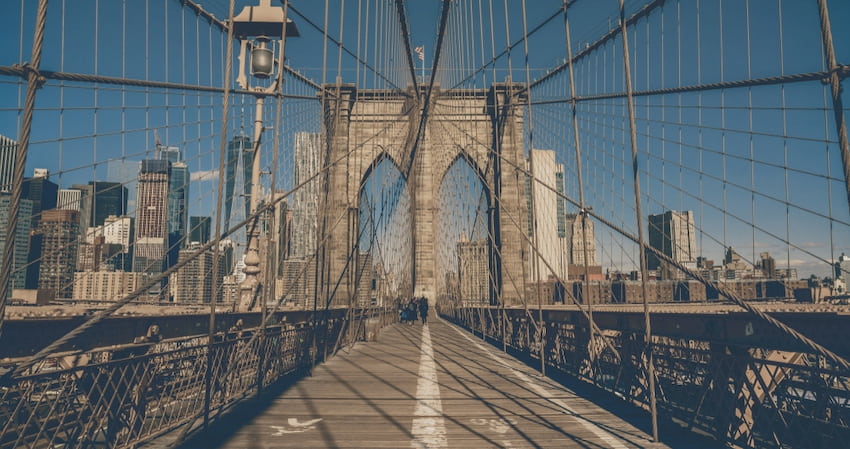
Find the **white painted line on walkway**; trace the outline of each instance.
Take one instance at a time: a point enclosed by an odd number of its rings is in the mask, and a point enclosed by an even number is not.
[[[445,423],[443,415],[438,378],[429,328],[427,325],[422,325],[421,350],[416,396],[417,400],[412,427],[412,433],[414,438],[411,442],[411,449],[434,449],[447,447],[447,441]]]
[[[567,413],[571,415],[584,427],[595,435],[612,449],[627,449],[627,447],[614,435],[601,428],[593,422],[579,415],[562,400],[554,397],[554,395],[525,374],[517,370],[502,358],[496,355],[478,341],[470,337],[463,331],[459,329],[453,324],[443,321],[462,336],[472,343],[498,363],[511,370],[512,373],[540,396],[559,407]]]

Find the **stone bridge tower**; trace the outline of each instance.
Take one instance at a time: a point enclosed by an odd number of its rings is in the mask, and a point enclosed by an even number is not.
[[[438,295],[436,241],[440,237],[435,229],[441,183],[451,165],[462,158],[475,170],[482,182],[489,206],[488,230],[492,241],[489,249],[491,280],[490,293],[491,303],[521,304],[528,254],[527,243],[523,235],[527,230],[528,219],[524,175],[518,168],[525,169],[523,99],[519,84],[495,84],[488,89],[453,91],[441,94],[436,87],[423,137],[416,143],[422,108],[414,90],[359,90],[353,85],[326,85],[323,101],[327,136],[326,156],[331,166],[320,179],[328,193],[321,203],[319,230],[320,247],[319,258],[319,303],[326,299],[333,305],[348,305],[357,283],[355,275],[359,257],[350,256],[359,235],[360,189],[373,168],[387,158],[395,164],[406,178],[411,200],[410,241],[414,248],[410,291],[398,293],[424,295],[433,303]],[[424,91],[418,97],[424,100]]]

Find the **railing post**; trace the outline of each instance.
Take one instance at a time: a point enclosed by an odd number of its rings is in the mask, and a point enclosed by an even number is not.
[[[257,341],[258,360],[257,373],[257,387],[256,396],[259,398],[262,393],[264,380],[265,380],[266,344],[266,305],[265,303],[261,304],[263,308],[261,328],[259,330],[260,334]],[[262,296],[265,300],[265,295]]]
[[[502,343],[502,348],[503,352],[507,352],[507,336],[506,331],[507,327],[506,325],[507,317],[507,313],[504,307],[502,305],[500,312],[500,328]]]

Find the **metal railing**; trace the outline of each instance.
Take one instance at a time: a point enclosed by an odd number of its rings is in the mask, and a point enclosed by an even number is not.
[[[697,312],[653,315],[652,353],[654,357],[658,408],[663,417],[689,429],[713,435],[717,440],[734,447],[753,448],[842,448],[850,438],[850,374],[820,356],[810,353],[787,338],[771,334],[744,313]],[[644,336],[640,327],[642,316],[637,312],[595,312],[595,321],[600,329],[592,334],[587,319],[577,311],[545,311],[542,327],[521,309],[460,308],[444,311],[446,317],[509,351],[526,358],[535,366],[539,364],[540,345],[542,340],[546,366],[594,385],[637,406],[648,409],[649,403],[644,354]],[[847,354],[848,330],[846,315],[833,313],[774,314],[799,328],[824,329],[806,334],[830,339],[833,349],[842,354]]]
[[[395,319],[394,309],[376,309],[353,314],[341,309],[318,314],[315,318],[304,313],[280,314],[275,324],[264,327],[243,328],[241,319],[225,331],[216,333],[211,345],[203,328],[197,334],[163,339],[157,325],[151,326],[145,335],[128,344],[61,353],[38,364],[19,377],[2,379],[0,386],[0,448],[76,448],[93,447],[124,448],[133,447],[184,426],[192,428],[215,419],[240,400],[253,395],[289,374],[304,373],[348,343],[369,338],[370,331]]]

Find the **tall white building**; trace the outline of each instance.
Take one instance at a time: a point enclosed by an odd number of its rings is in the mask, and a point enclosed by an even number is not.
[[[318,232],[318,218],[320,178],[316,177],[294,192],[291,205],[292,213],[292,230],[291,235],[290,258],[304,258],[312,255],[315,251]],[[321,164],[322,146],[322,136],[318,133],[311,133],[301,132],[295,134],[294,151],[294,185],[300,185],[318,173]]]
[[[108,216],[105,220],[101,230],[106,244],[121,244],[125,253],[130,249],[133,227],[133,218],[128,216]]]
[[[74,210],[81,211],[81,207],[82,191],[78,189],[60,189],[58,193],[57,202],[57,209]]]
[[[530,188],[525,192],[529,206],[529,236],[537,245],[537,252],[531,250],[529,261],[530,281],[546,281],[550,276],[555,275],[566,281],[568,262],[565,215],[563,199],[555,192],[563,192],[563,165],[556,162],[555,152],[550,150],[530,150],[529,170],[533,161],[535,181],[529,179]],[[534,268],[534,256],[539,252],[536,272]],[[532,188],[534,195],[534,208],[531,207],[531,196]],[[534,233],[533,224],[536,224],[536,237]]]
[[[138,206],[136,213],[135,242],[133,261],[133,269],[137,272],[145,272],[151,274],[158,274],[162,272],[165,260],[168,240],[168,204],[170,163],[166,160],[143,160],[139,173],[137,198]]]
[[[586,248],[587,266],[598,266],[596,255],[594,227],[593,221],[586,217],[582,220],[580,214],[566,214],[566,233],[567,247],[569,255],[569,264],[580,266],[585,266],[585,250]],[[584,229],[582,229],[582,221],[584,221]]]

